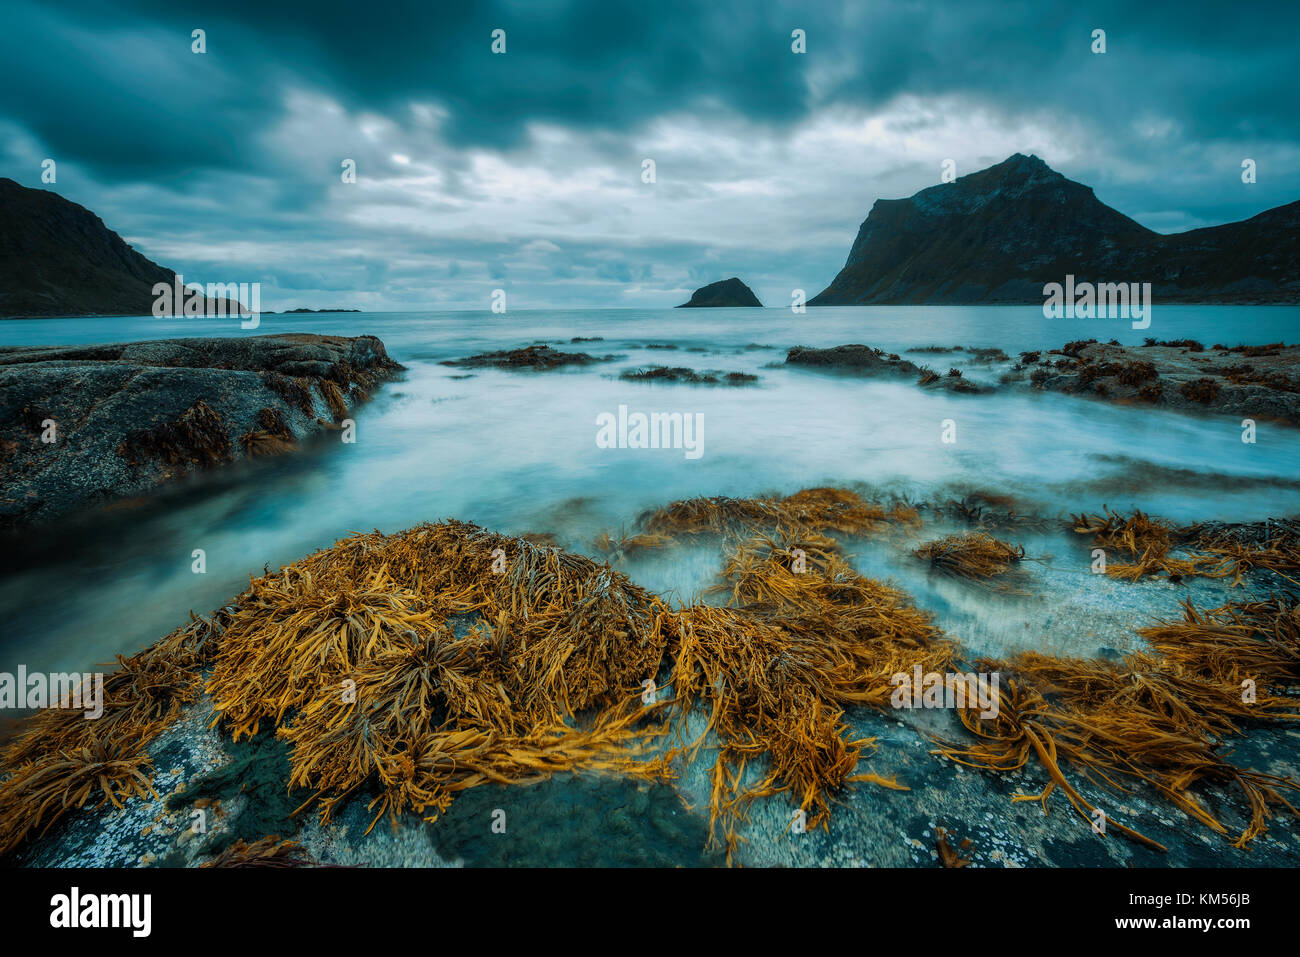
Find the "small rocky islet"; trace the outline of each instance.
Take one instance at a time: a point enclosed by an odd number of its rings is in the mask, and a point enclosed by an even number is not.
[[[678,308],[719,308],[740,307],[761,308],[762,304],[750,288],[736,276],[697,288],[688,301],[679,305]]]

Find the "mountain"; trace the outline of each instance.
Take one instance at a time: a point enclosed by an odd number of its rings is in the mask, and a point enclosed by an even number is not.
[[[0,177],[0,317],[88,315],[150,315],[155,297],[151,291],[156,282],[173,283],[176,274],[141,255],[90,211],[50,191],[27,188],[10,179]]]
[[[1099,201],[1090,187],[1071,181],[1034,156],[1016,154],[1000,164],[921,191],[906,200],[877,200],[860,228],[842,271],[809,305],[961,303],[1043,303],[1045,283],[1063,283],[1068,273],[1078,282],[1150,282],[1155,302],[1300,302],[1300,201],[1270,210],[1245,221],[1169,235],[1155,233]]]
[[[700,307],[762,307],[761,303],[749,287],[736,277],[709,284],[696,290],[688,302],[681,305],[677,308]]]

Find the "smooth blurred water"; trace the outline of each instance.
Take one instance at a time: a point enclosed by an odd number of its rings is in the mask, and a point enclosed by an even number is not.
[[[85,520],[22,533],[7,541],[0,585],[0,671],[22,663],[34,670],[82,669],[145,646],[184,621],[190,609],[205,615],[245,588],[250,574],[291,561],[356,530],[395,530],[452,516],[508,533],[553,531],[569,546],[585,548],[598,531],[630,529],[642,510],[693,495],[748,495],[828,484],[864,483],[923,499],[976,488],[1020,495],[1048,513],[1138,506],[1178,520],[1259,518],[1300,512],[1300,432],[1261,422],[1257,445],[1242,444],[1240,418],[1193,416],[1018,389],[974,397],[924,391],[907,382],[877,382],[780,367],[786,348],[861,342],[895,351],[930,345],[998,346],[1010,354],[1092,337],[1139,344],[1144,337],[1201,339],[1207,345],[1300,339],[1300,307],[1159,307],[1150,329],[1138,331],[1122,320],[1046,320],[1038,307],[889,307],[812,309],[802,316],[778,309],[561,311],[264,316],[256,333],[242,332],[235,320],[71,319],[0,321],[0,345],[86,343],[172,337],[300,332],[379,336],[408,371],[358,412],[355,445],[328,436],[298,456],[232,468],[138,508],[99,510]],[[692,460],[679,449],[601,449],[595,444],[597,416],[625,404],[631,411],[703,413],[703,456]],[[460,369],[439,365],[441,360],[548,340],[561,350],[620,355],[616,362],[542,373]],[[647,363],[755,373],[758,385],[738,388],[619,382],[618,371]],[[718,567],[713,553],[691,551],[633,574],[650,587],[693,595]],[[971,378],[995,382],[997,372],[958,354],[910,356],[940,370],[963,365]],[[206,550],[207,573],[191,573],[191,552]],[[956,422],[956,444],[939,441],[945,419]],[[568,345],[576,337],[603,336],[605,341]],[[649,343],[674,343],[676,350],[646,349]]]

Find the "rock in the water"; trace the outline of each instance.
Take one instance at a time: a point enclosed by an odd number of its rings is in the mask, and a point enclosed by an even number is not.
[[[712,283],[696,290],[688,302],[681,305],[677,308],[698,307],[762,307],[761,303],[749,287],[738,278],[733,277],[728,279]]]
[[[832,372],[875,377],[916,377],[917,384],[926,388],[970,394],[990,392],[992,388],[966,380],[960,370],[954,369],[942,376],[927,367],[920,366],[898,355],[862,344],[847,344],[824,349],[801,347],[794,347],[787,353],[786,365],[804,366]]]
[[[286,451],[307,435],[333,427],[378,383],[400,369],[377,338],[287,334],[270,336],[164,340],[89,346],[0,348],[0,526],[9,527],[46,521],[86,506],[141,494],[175,479],[242,458]]]
[[[626,381],[649,382],[680,383],[702,385],[726,385],[739,386],[752,384],[758,382],[758,376],[741,372],[721,372],[712,370],[701,372],[684,367],[650,366],[624,370],[618,378]]]
[[[585,365],[614,360],[615,356],[596,357],[586,353],[567,353],[553,349],[546,344],[536,344],[525,348],[506,350],[474,355],[461,359],[442,361],[441,365],[469,368],[482,368],[487,367],[507,369],[548,370],[570,365]]]
[[[1283,422],[1296,427],[1300,421],[1300,346],[1277,343],[1259,346],[1206,346],[1194,340],[1150,341],[1141,347],[1088,340],[1078,340],[1050,352],[1024,352],[1015,368],[1003,377],[1009,383],[1028,381],[1034,388],[1090,396],[1112,401]]]

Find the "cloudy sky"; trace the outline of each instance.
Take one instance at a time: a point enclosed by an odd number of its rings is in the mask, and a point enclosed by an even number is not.
[[[787,305],[794,287],[816,294],[834,277],[874,199],[903,197],[938,181],[945,158],[966,174],[1020,152],[1033,153],[1137,221],[1164,233],[1240,219],[1300,197],[1300,3],[1064,2],[988,0],[835,3],[756,0],[396,3],[132,0],[1,0],[0,174],[39,188],[42,159],[57,161],[57,192],[91,209],[147,256],[197,281],[261,281],[264,309],[336,305],[367,309],[488,308],[492,289],[506,288],[511,308],[674,306],[705,282],[739,274],[768,305]],[[1241,162],[1256,160],[1258,182],[1242,184]],[[806,31],[806,54],[791,52],[794,29]],[[206,30],[206,53],[191,52],[194,29]],[[356,161],[356,183],[341,182],[343,160]],[[1090,51],[1097,27],[1106,30],[1106,53]],[[495,29],[505,30],[506,54],[491,52]],[[641,181],[645,159],[655,160],[656,183]]]

